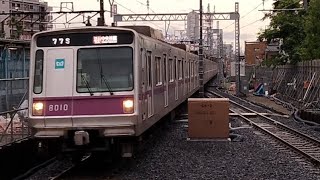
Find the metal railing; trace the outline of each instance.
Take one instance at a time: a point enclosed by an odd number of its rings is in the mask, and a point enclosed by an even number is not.
[[[21,104],[21,100],[23,102],[26,98],[26,93],[28,90],[29,85],[28,84],[28,77],[23,77],[25,78],[16,78],[0,79],[0,112],[9,111],[9,110],[13,110],[14,107],[18,107],[20,106],[19,101]]]
[[[29,108],[24,108],[22,109],[18,109],[10,111],[0,113],[0,116],[3,116],[7,118],[6,122],[2,122],[5,126],[0,129],[1,134],[0,135],[0,146],[6,145],[10,143],[24,139],[30,136],[30,131],[28,126],[27,119],[26,119],[21,116],[18,117],[20,118],[16,118],[16,115],[20,112],[24,110],[26,110]]]
[[[22,139],[28,138],[30,135],[30,131],[27,120],[27,116],[28,107],[24,108],[14,109],[9,111],[1,112],[0,115],[2,117],[2,121],[0,118],[0,146],[6,145]],[[28,92],[29,91],[26,91],[20,101],[18,107],[21,107],[22,103],[26,100]],[[25,113],[22,112],[24,111]]]

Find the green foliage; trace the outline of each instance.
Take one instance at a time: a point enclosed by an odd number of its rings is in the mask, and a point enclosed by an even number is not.
[[[311,0],[310,2],[310,6],[308,10],[308,13],[305,19],[305,27],[306,37],[303,46],[300,51],[300,52],[304,58],[304,59],[308,60],[319,59],[320,57],[320,1],[318,0]]]
[[[270,18],[271,20],[269,28],[264,30],[258,34],[258,39],[261,41],[265,40],[269,43],[272,42],[276,43],[280,43],[280,54],[271,59],[267,60],[266,64],[279,65],[289,63],[294,64],[301,61],[301,52],[300,50],[305,37],[304,26],[303,27],[305,11],[275,11],[272,13],[266,14],[264,18]],[[273,5],[275,9],[286,9],[301,8],[301,6],[297,0],[277,0]]]
[[[21,21],[17,21],[15,17],[13,17],[9,19],[8,22],[7,22],[10,27],[16,28],[16,33],[12,33],[10,38],[15,39],[19,39],[23,32],[23,26]]]

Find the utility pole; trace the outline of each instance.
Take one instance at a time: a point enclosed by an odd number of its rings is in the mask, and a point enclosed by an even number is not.
[[[203,25],[203,16],[202,18],[203,11],[202,4],[202,0],[200,0],[200,31],[199,48],[199,79],[200,86],[199,90],[199,94],[200,98],[203,98],[204,96],[204,90],[203,73],[204,73],[203,70],[204,69],[203,64],[203,39],[202,35]]]
[[[104,0],[100,0],[100,18],[98,18],[98,26],[104,26],[105,25],[105,21],[104,14],[105,13],[104,6]]]
[[[237,1],[235,4],[235,11],[236,15],[235,22],[235,54],[236,72],[236,95],[239,96],[241,95],[241,91],[240,86],[241,86],[240,71],[240,36],[240,21],[239,16],[240,18],[239,9],[239,4]]]

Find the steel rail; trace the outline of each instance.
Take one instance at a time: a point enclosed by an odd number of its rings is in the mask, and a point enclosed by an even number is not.
[[[266,119],[270,122],[274,123],[277,127],[277,125],[281,127],[290,131],[292,131],[296,133],[297,134],[301,135],[301,136],[314,142],[315,143],[319,143],[320,145],[320,141],[312,137],[302,133],[296,130],[291,128],[284,124],[271,118],[266,116],[261,113],[259,113],[253,110],[238,103],[232,100],[229,101],[232,102],[232,103],[245,109],[252,112],[253,113],[257,114],[257,115]],[[213,92],[209,92],[209,93],[213,93],[213,94],[221,97],[225,97],[217,93]],[[247,101],[241,100],[245,102]],[[231,95],[230,95],[230,96],[234,97]]]
[[[50,159],[38,165],[37,165],[30,169],[26,172],[15,178],[13,179],[16,180],[25,179],[31,176],[37,171],[51,164],[57,160],[56,157],[54,157]]]
[[[291,133],[286,137],[295,138],[291,136],[290,135],[293,135],[299,138],[299,139],[303,139],[305,143],[310,143],[314,146],[317,146],[320,150],[320,141],[314,138],[304,134],[281,123],[266,116],[253,110],[238,103],[230,99],[231,103],[243,108],[256,114],[256,115],[268,120],[270,126],[272,126],[268,128],[275,128],[282,129],[284,132]],[[233,110],[229,110],[235,113],[237,113],[239,117],[240,117],[250,124],[281,142],[288,146],[290,148],[299,153],[305,157],[314,164],[318,166],[320,166],[320,159],[311,154],[315,154],[317,150],[313,152],[309,153],[296,146],[296,144],[292,144],[283,138],[279,137],[276,133],[273,133],[267,129],[263,127],[246,117],[238,113]],[[215,92],[208,91],[208,93],[219,97],[225,97]],[[320,151],[317,155],[320,157]],[[232,95],[227,94],[231,97]]]
[[[54,176],[49,178],[49,180],[55,180],[60,178],[69,172],[77,167],[78,163],[82,163],[91,157],[91,154],[88,154],[86,155],[80,160],[81,161],[75,164],[73,163],[72,165],[61,172]]]

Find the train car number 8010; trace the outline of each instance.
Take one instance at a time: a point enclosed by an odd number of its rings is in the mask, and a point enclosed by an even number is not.
[[[48,109],[49,107],[49,112],[53,112],[64,111],[68,111],[69,107],[68,104],[61,104],[59,105],[49,105]]]

